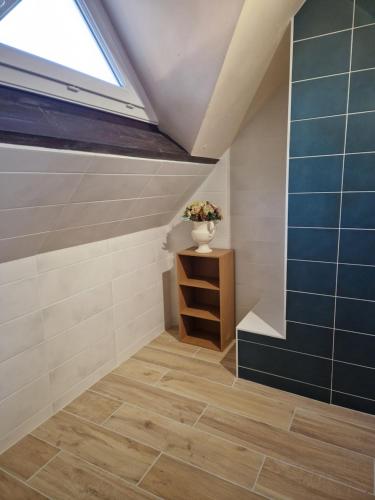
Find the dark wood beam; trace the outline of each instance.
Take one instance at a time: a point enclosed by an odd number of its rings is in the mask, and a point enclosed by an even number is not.
[[[7,143],[51,148],[93,152],[140,157],[212,164],[217,162],[217,159],[195,157],[191,155],[154,125],[87,107],[14,88],[0,86],[0,142]]]

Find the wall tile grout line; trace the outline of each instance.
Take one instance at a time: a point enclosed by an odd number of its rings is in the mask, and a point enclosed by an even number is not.
[[[338,33],[347,32],[351,30],[352,29],[359,29],[375,25],[375,23],[370,23],[362,25],[355,26],[353,21],[351,28],[344,28],[344,29],[326,33],[324,33],[317,35],[300,39],[294,39],[293,42],[296,43],[302,42],[308,40],[324,37],[334,35]]]
[[[325,390],[328,392],[330,391],[330,387],[325,387],[294,379],[286,377],[269,372],[263,371],[253,368],[251,368],[239,365],[239,367],[246,370],[258,372],[263,374],[270,375],[277,378],[288,380],[299,383],[299,384],[319,388]],[[348,395],[362,400],[367,401],[375,402],[375,400],[354,394],[349,393],[337,390],[334,389],[332,392]],[[359,412],[368,415],[368,413],[348,407],[340,405],[336,405],[332,402],[332,406],[337,406],[337,407]],[[294,395],[322,402],[323,403],[327,403],[319,399],[312,398],[298,393],[291,393]],[[277,390],[284,390],[271,386],[270,387]],[[244,416],[243,414],[239,414],[240,416]],[[236,412],[231,411],[232,414]]]
[[[305,259],[289,258],[286,260],[294,262],[307,262],[320,264],[334,264],[337,262],[333,261],[325,261],[319,260]],[[340,265],[345,266],[352,267],[350,266],[359,267],[367,267],[371,268],[375,267],[375,264],[361,264],[349,262],[339,262]]]
[[[347,296],[343,296],[335,294],[329,295],[331,294],[324,294],[315,292],[311,292],[302,290],[287,289],[287,292],[294,293],[298,293],[317,296],[329,297],[333,298],[335,297],[341,299],[358,301],[363,302],[368,302],[370,303],[375,302],[375,299],[367,299],[356,297]],[[331,264],[336,264],[334,263],[328,263]],[[366,266],[369,267],[374,267],[372,266]]]
[[[252,344],[260,345],[264,347],[267,347],[271,349],[275,349],[283,351],[291,352],[302,355],[326,360],[331,360],[331,357],[324,356],[320,356],[315,354],[307,353],[302,351],[298,351],[293,349],[288,349],[284,347],[280,347],[272,345],[261,343],[263,342],[257,342],[249,340],[246,340],[241,338],[240,340],[239,338],[239,342],[244,342]],[[248,368],[251,369],[253,368]]]
[[[330,390],[329,387],[326,387],[306,382],[276,374],[269,372],[263,371],[258,369],[247,367],[240,365],[239,364],[239,368],[241,368],[247,370],[253,371],[273,376],[281,379],[293,381],[303,385],[319,388],[328,391]],[[297,394],[299,396],[304,397],[306,397],[300,394]],[[276,388],[276,389],[281,390],[283,389],[280,389]],[[311,398],[309,399],[313,399],[315,398]],[[243,417],[243,414],[239,414],[242,415]],[[232,413],[234,413],[233,410]]]
[[[333,326],[332,360],[331,371],[331,389],[330,402],[332,405],[332,393],[334,385],[334,370],[335,348],[336,317],[337,313],[337,301],[339,269],[340,251],[341,228],[342,218],[342,209],[343,195],[345,168],[345,156],[347,144],[348,124],[349,103],[350,99],[351,79],[352,58],[353,48],[354,31],[356,0],[353,0],[352,23],[350,43],[349,66],[349,71],[347,92],[346,111],[346,115],[344,137],[342,164],[341,189],[339,212],[337,254],[336,274],[334,307]]]

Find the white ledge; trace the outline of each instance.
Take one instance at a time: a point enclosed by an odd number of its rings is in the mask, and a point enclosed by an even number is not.
[[[268,323],[259,317],[254,311],[250,311],[241,321],[236,327],[237,331],[239,330],[251,333],[268,336],[284,339],[285,337],[276,330]]]

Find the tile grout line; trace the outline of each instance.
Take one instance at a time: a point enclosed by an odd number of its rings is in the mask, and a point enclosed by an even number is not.
[[[324,33],[318,35],[314,35],[309,37],[302,38],[293,40],[293,43],[297,43],[313,39],[320,38],[337,34],[350,31],[352,29],[359,29],[375,25],[375,23],[369,23],[355,26],[354,23],[354,17],[353,19],[352,26],[348,28],[343,28],[343,29],[330,32]]]
[[[138,481],[135,485],[139,486],[146,476],[157,462],[164,452],[160,451],[156,458],[155,458]]]
[[[209,404],[207,403],[205,403],[206,405],[204,409],[203,409],[201,413],[196,420],[192,426],[194,428],[196,427],[201,419],[205,414],[208,408],[209,408]]]
[[[171,455],[167,452],[162,452],[160,453],[175,461],[180,462],[188,466],[206,473],[227,483],[231,484],[240,488],[246,491],[251,491],[252,488],[249,486],[245,486],[239,483],[226,478],[216,473],[207,471],[207,469],[204,469],[199,466],[198,466],[178,457]]]
[[[289,380],[300,384],[318,388],[328,391],[330,390],[330,388],[317,385],[295,379],[290,378],[264,371],[239,365],[240,368],[250,371],[253,371],[265,374],[274,377]],[[347,395],[363,400],[368,401],[375,402],[375,399],[370,398],[337,390],[332,390],[334,392]],[[343,406],[332,403],[332,405],[348,410],[355,411],[365,415],[374,416],[373,414],[359,410],[348,407]],[[301,397],[305,397],[322,403],[330,404],[320,399],[309,398],[308,396],[304,396],[297,393],[290,393],[293,395]],[[354,366],[358,366],[367,369],[374,369],[366,366],[356,365],[352,363],[348,363],[343,361],[335,360],[336,363],[340,363],[347,364]],[[257,383],[257,382],[247,379],[242,379],[250,382]],[[268,387],[278,390],[283,390],[270,386]],[[268,395],[263,397],[269,397]]]
[[[8,475],[18,482],[29,488],[43,496],[43,497],[48,499],[51,500],[51,497],[49,497],[40,490],[37,489],[31,485],[27,483],[27,481],[21,478],[14,473],[9,471],[1,466],[0,467],[0,471]]]
[[[310,259],[292,258],[288,258],[287,261],[296,262],[306,262],[320,264],[327,264],[334,265],[336,261],[330,261],[314,260]],[[375,267],[375,264],[362,264],[347,262],[340,262],[340,265],[346,266],[361,267],[371,267],[371,268]]]
[[[188,356],[183,353],[174,353],[165,349],[156,347],[154,346],[147,345],[143,347],[146,347],[152,350],[161,351],[167,353],[168,355],[179,356],[188,360],[189,360],[193,359],[197,361],[208,365],[211,367],[219,368],[220,370],[221,363],[211,361],[203,360],[195,357],[197,356],[199,352],[195,352],[193,356]],[[158,365],[157,363],[153,363],[149,361],[143,361],[143,360],[136,357],[139,351],[138,352],[134,354],[134,358],[145,363],[149,363],[151,365],[155,365],[161,367],[163,367],[163,365]],[[176,368],[168,368],[168,370],[174,369]]]
[[[319,477],[324,478],[352,489],[356,491],[364,492],[365,490],[361,489],[357,487],[341,481],[331,476],[322,474],[313,470],[307,468],[297,463],[291,461],[289,462],[285,460],[278,458],[274,458],[273,456],[262,453],[255,449],[247,447],[240,445],[252,452],[256,453],[272,460],[277,461],[315,475]],[[103,472],[123,481],[127,484],[134,486],[132,483],[130,483],[125,479],[90,462],[78,456],[73,453],[64,449],[60,450],[82,461],[88,465]],[[235,445],[239,445],[237,441],[232,441],[229,439],[223,438],[215,434],[211,434],[207,432],[210,436],[218,438],[228,442]],[[212,473],[198,467],[182,460],[169,455],[173,459],[178,460],[187,464],[191,466],[213,475]],[[38,437],[38,439],[52,446],[54,446],[52,442]],[[12,474],[11,474],[15,479],[19,479]],[[352,453],[356,453],[349,450],[345,450]],[[167,454],[161,451],[160,454]],[[361,455],[367,458],[370,458],[365,455]],[[143,488],[143,491],[149,492]],[[143,487],[136,486],[141,489]],[[224,480],[230,482],[226,479]],[[141,444],[145,443],[140,442]],[[0,470],[2,469],[0,466]],[[243,486],[240,487],[244,488]]]
[[[346,451],[353,453],[357,453],[355,452],[351,452],[353,451],[346,449]],[[258,453],[261,454],[258,450],[252,450],[253,451]],[[345,483],[340,483],[348,486],[350,486],[349,485]],[[233,445],[233,441],[231,441],[228,439],[227,441],[231,442]],[[328,476],[329,477],[327,478],[332,480],[332,478]],[[87,420],[80,417],[77,418],[81,418],[83,420]],[[108,430],[109,429],[104,427],[104,429]],[[88,421],[88,422],[92,424],[92,422]],[[315,472],[311,471],[309,472],[313,472],[315,475]],[[151,446],[144,444],[149,447]],[[214,436],[217,438],[218,438],[218,436]],[[194,466],[194,467],[199,468],[199,467]],[[95,424],[93,425],[97,425],[99,424]],[[119,433],[119,435],[123,435],[121,434]],[[296,464],[292,464],[290,465],[294,465]],[[307,470],[309,469],[305,469],[303,470]],[[325,477],[327,476],[323,476],[321,477]],[[77,417],[75,414],[74,416]],[[227,479],[224,480],[228,481]],[[101,427],[101,425],[98,426]],[[114,431],[113,431],[113,432],[117,433]],[[68,413],[70,412],[65,412]],[[53,443],[48,443],[51,444]],[[287,463],[289,462],[284,462]],[[203,470],[205,469],[200,469]],[[335,481],[338,482],[340,481]],[[228,411],[227,409],[226,411]],[[186,425],[185,423],[184,425]],[[40,439],[39,437],[38,439]],[[335,446],[334,444],[333,446]],[[251,447],[250,449],[251,451]],[[190,463],[189,465],[191,465]],[[354,489],[356,489],[355,487]]]
[[[253,485],[251,489],[252,491],[256,492],[256,486],[262,470],[266,460],[269,457],[266,455],[264,455],[262,459],[262,462],[257,474]]]
[[[62,450],[59,448],[58,447],[58,452],[50,459],[36,471],[28,478],[26,482],[29,484],[30,481],[43,470],[56,458],[61,454]],[[55,447],[56,449],[56,446]]]
[[[249,340],[241,338],[240,337],[239,342],[243,342],[253,344],[272,349],[275,349],[283,351],[291,352],[305,356],[308,356],[316,358],[330,360],[331,358],[326,356],[322,356],[301,351],[298,351],[294,349],[289,349],[285,347],[281,347],[263,343],[264,342],[257,342],[253,340]],[[254,368],[242,366],[243,368],[247,368],[252,369]],[[316,384],[309,384],[312,385],[318,385]],[[279,339],[282,340],[287,340],[285,339]],[[290,378],[288,377],[283,377],[286,378]],[[257,371],[261,371],[263,370],[259,370]],[[266,373],[270,373],[272,372],[268,372]],[[348,363],[351,364],[353,363]]]
[[[333,319],[333,333],[332,352],[331,373],[330,396],[330,404],[332,404],[334,383],[334,370],[335,348],[335,342],[337,307],[337,300],[339,274],[340,247],[342,216],[343,193],[345,169],[345,156],[347,145],[348,125],[351,83],[352,56],[353,48],[354,31],[356,0],[353,0],[352,15],[352,23],[350,39],[349,67],[348,80],[346,111],[346,115],[344,137],[341,179],[341,189],[339,210],[338,229],[338,235],[336,261],[336,270],[335,291]]]
[[[291,432],[291,427],[292,427],[295,416],[296,414],[297,408],[296,406],[293,410],[290,421],[288,429],[288,432]]]
[[[96,472],[98,471],[123,482],[127,485],[134,488],[138,488],[138,486],[126,479],[114,473],[102,468],[95,464],[65,449],[61,449],[60,452],[64,453],[73,457],[84,463],[89,469],[95,469],[90,471],[98,478],[101,479],[103,478]],[[48,444],[53,446],[53,444],[47,440],[38,438]],[[160,498],[156,496],[151,493],[155,498]],[[142,491],[147,491],[146,489]]]
[[[332,360],[331,356],[324,356],[286,348],[264,343],[246,339],[240,337],[239,342],[243,342],[257,345],[271,349],[275,349],[312,357],[321,359],[326,360]],[[375,366],[365,365],[350,361],[343,360],[335,357],[335,361],[341,363],[368,369],[375,369]],[[275,374],[271,372],[257,369],[252,367],[242,366],[241,364],[241,368],[245,368],[251,370],[272,374],[279,377],[298,381],[298,379],[295,379],[281,375]],[[354,335],[362,335],[370,337],[375,337],[371,334],[360,333],[356,332],[352,332],[340,329],[335,329],[341,332],[350,333]],[[325,388],[322,386],[308,382],[301,381],[300,382],[306,384]],[[326,327],[326,329],[333,330],[333,327]],[[333,332],[326,334],[332,336]],[[235,379],[234,381],[231,386],[233,386],[235,382]],[[371,398],[364,398],[367,399],[373,399]],[[316,328],[320,328],[318,325]],[[285,340],[284,338],[279,340]]]
[[[334,477],[323,474],[307,468],[299,464],[293,462],[289,462],[279,458],[275,458],[269,455],[265,457],[288,466],[293,467],[316,476],[330,481],[334,483],[339,484],[355,491],[363,493],[364,492],[369,493],[365,490],[347,483],[341,481]]]
[[[116,373],[111,372],[111,374],[122,377],[123,378],[128,380],[134,380],[138,383],[157,388],[161,387],[158,385],[167,374],[168,372],[172,371],[176,371],[180,373],[184,373],[190,375],[191,375],[189,371],[180,369],[178,368],[167,368],[167,369],[166,373],[162,375],[160,379],[152,384],[151,384],[137,380],[125,375],[119,375]],[[198,376],[198,378],[200,378],[204,380],[205,381],[211,382],[215,384],[229,388],[231,388],[233,383],[231,381],[231,384],[227,384],[213,380],[204,376]],[[157,366],[162,366],[160,365],[154,365]],[[138,358],[134,358],[137,359],[138,361]],[[197,375],[193,375],[196,376],[197,378]],[[230,373],[229,370],[228,373]]]

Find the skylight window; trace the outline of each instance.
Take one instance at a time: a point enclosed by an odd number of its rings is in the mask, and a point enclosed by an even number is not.
[[[136,91],[144,92],[131,67],[130,61],[101,1],[85,0],[0,0],[0,85],[10,86],[133,118],[149,122],[157,123],[156,116],[147,101],[147,109]]]
[[[10,46],[83,73],[117,86],[120,84],[79,8],[74,0],[21,0],[0,22],[0,43]]]

